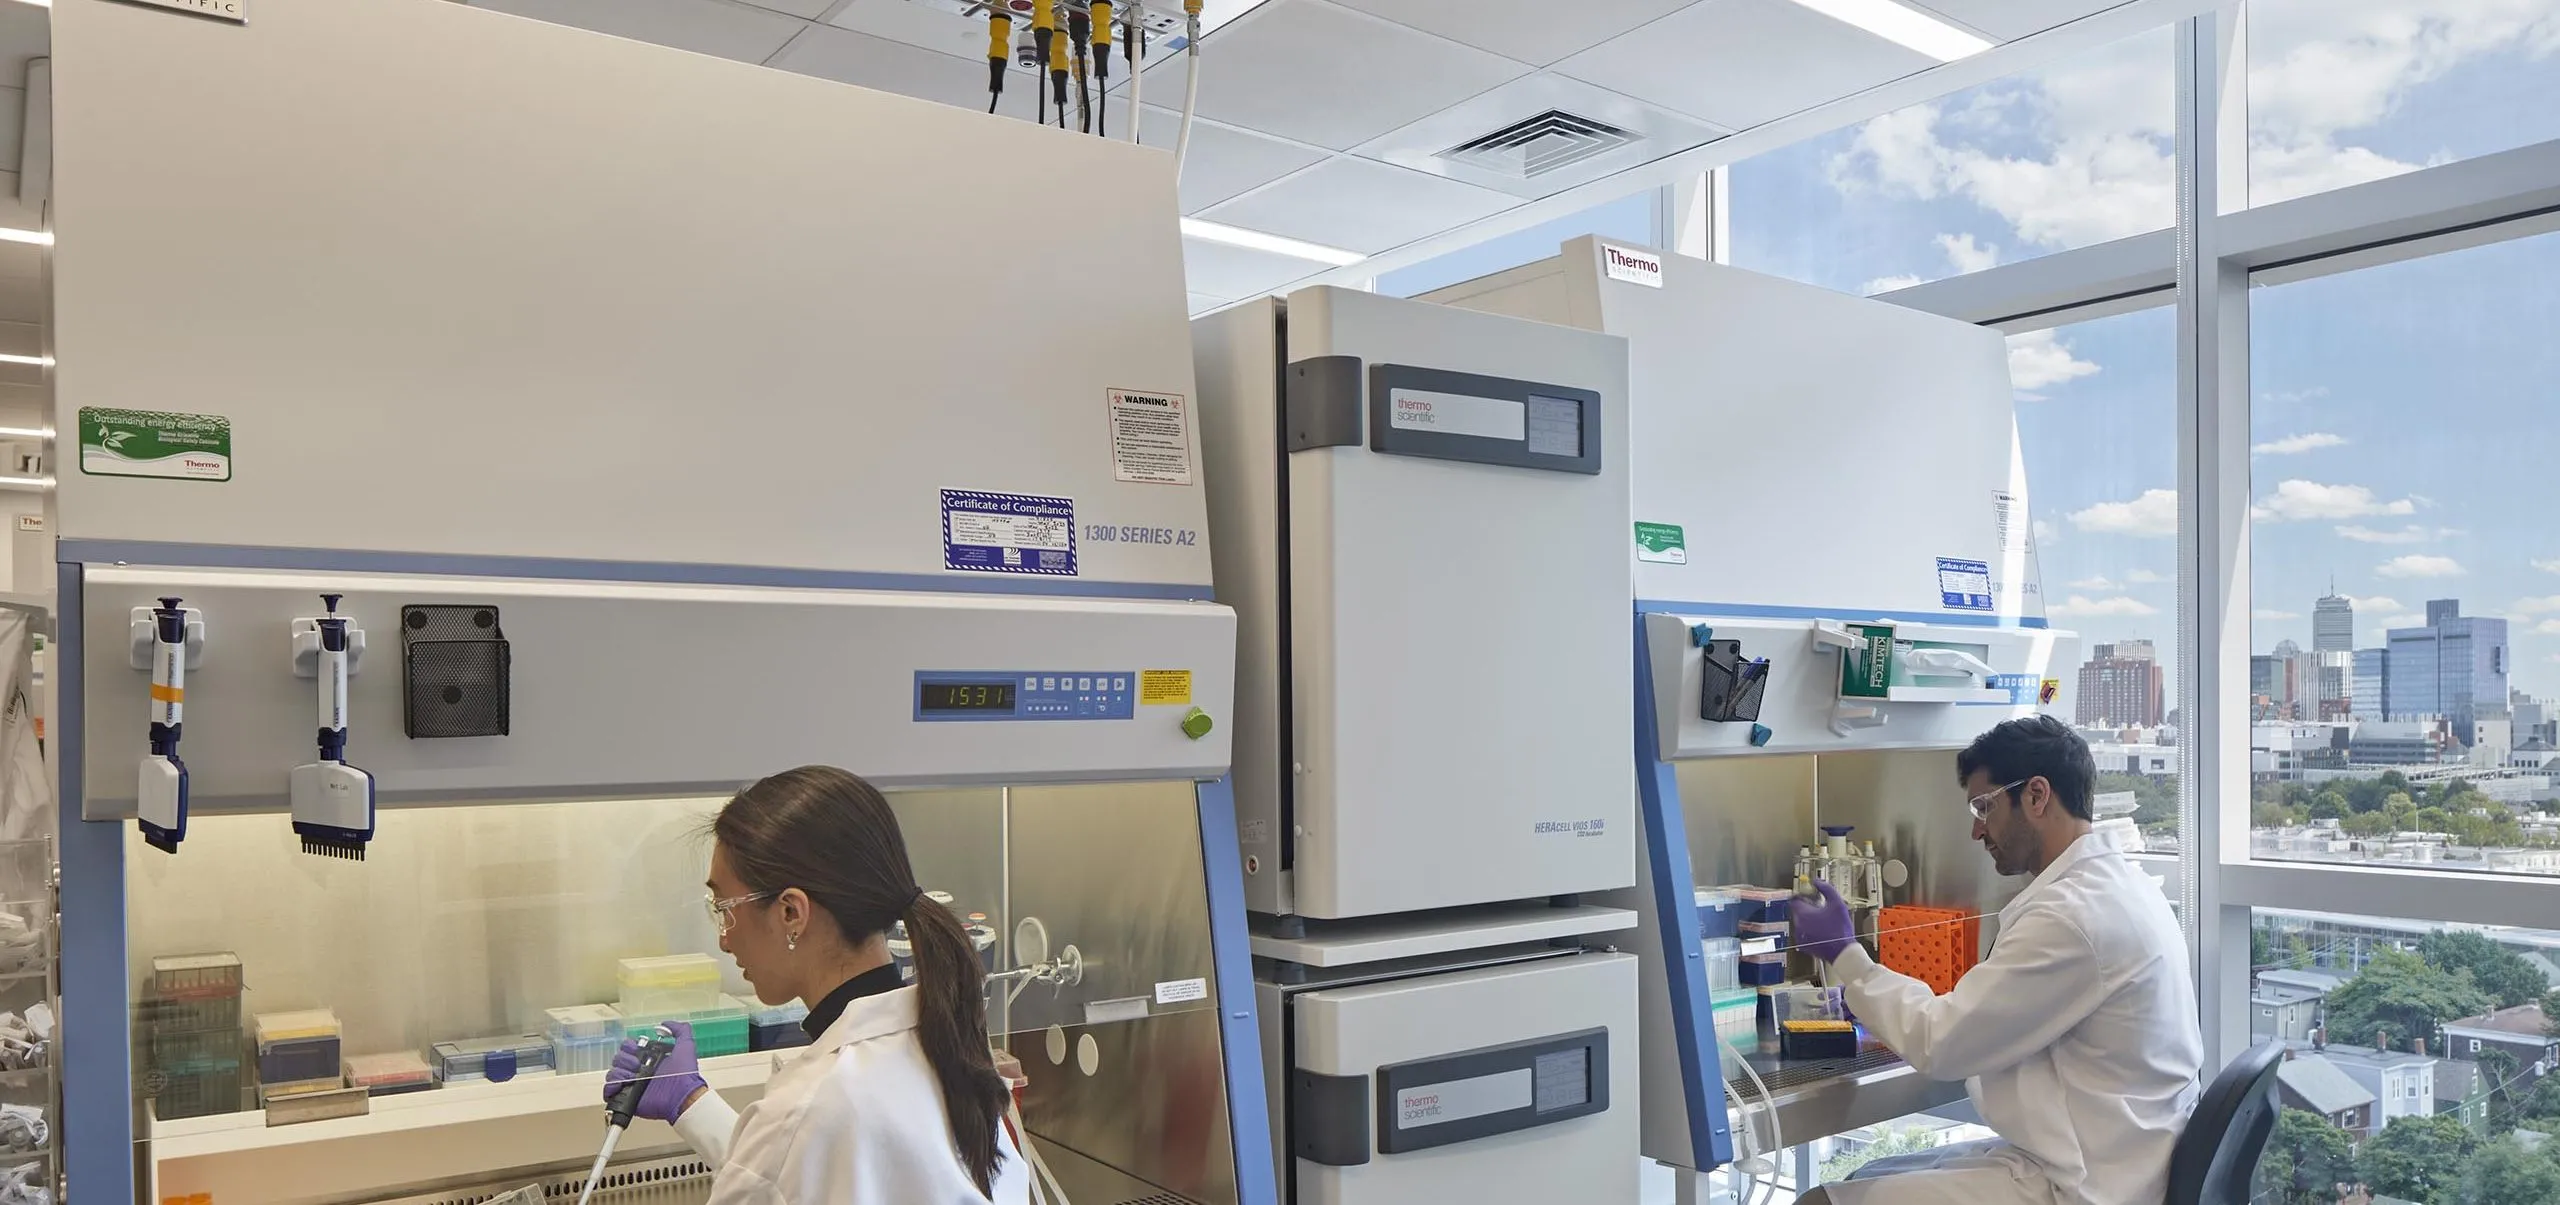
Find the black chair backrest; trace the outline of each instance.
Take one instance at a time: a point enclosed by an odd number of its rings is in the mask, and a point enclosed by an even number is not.
[[[2286,1048],[2281,1041],[2271,1040],[2255,1046],[2223,1070],[2205,1090],[2172,1152],[2167,1205],[2247,1205],[2251,1197],[2251,1179],[2279,1110],[2273,1090]]]

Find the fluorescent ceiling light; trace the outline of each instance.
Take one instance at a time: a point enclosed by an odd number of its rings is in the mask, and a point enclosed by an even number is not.
[[[25,428],[0,426],[0,438],[31,439],[49,440],[54,438],[56,432],[50,428]]]
[[[6,241],[48,246],[53,245],[54,237],[50,231],[25,230],[10,228],[0,228],[0,241]]]
[[[1365,254],[1286,238],[1256,231],[1186,217],[1181,220],[1181,231],[1188,237],[1342,267],[1358,263],[1369,257]]]
[[[0,354],[0,364],[16,364],[38,366],[53,366],[54,360],[49,356],[30,356],[11,354]]]
[[[1952,62],[1990,49],[1992,43],[1934,17],[1908,7],[1894,0],[1793,0],[1800,5],[1944,62]]]

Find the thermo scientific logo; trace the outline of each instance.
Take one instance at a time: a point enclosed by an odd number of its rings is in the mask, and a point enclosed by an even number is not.
[[[247,0],[134,0],[142,4],[239,23],[245,23]]]
[[[1601,244],[1606,274],[1611,279],[1659,289],[1664,286],[1664,267],[1661,259],[1657,256],[1632,251],[1606,244]]]

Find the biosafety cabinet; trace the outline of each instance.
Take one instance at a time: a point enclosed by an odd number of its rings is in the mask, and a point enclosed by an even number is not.
[[[1629,344],[1632,513],[1609,541],[1633,571],[1633,743],[1644,825],[1640,889],[1609,898],[1644,914],[1630,945],[1642,956],[1644,1155],[1699,1172],[1735,1159],[1729,1099],[1746,1103],[1754,1127],[1774,1119],[1789,1145],[1956,1100],[1961,1086],[1927,1082],[1873,1042],[1852,1059],[1786,1060],[1758,1037],[1752,986],[1709,985],[1706,948],[1737,924],[1713,888],[1788,888],[1804,858],[1821,859],[1822,826],[1842,826],[1856,851],[1874,842],[1874,898],[1858,911],[1865,941],[1926,937],[1972,948],[1950,958],[1968,966],[1996,934],[1996,912],[2020,884],[1999,878],[1975,843],[1950,753],[1996,722],[2041,711],[2070,716],[2077,638],[2047,625],[2003,338],[1997,332],[1884,303],[1594,237],[1568,242],[1557,256],[1427,295],[1437,303],[1622,336]],[[1893,907],[1937,909],[1945,929],[1907,924]],[[1621,607],[1618,655],[1625,658],[1628,611]]]
[[[1422,1200],[1632,1200],[1636,1191],[1636,963],[1608,944],[1637,921],[1633,910],[1591,901],[1636,882],[1634,817],[1624,629],[1630,567],[1617,537],[1629,521],[1626,344],[1614,337],[1329,287],[1236,307],[1194,322],[1219,598],[1237,609],[1236,796],[1283,1197],[1309,1205],[1375,1205]]]
[[[706,908],[704,822],[745,782],[810,762],[852,769],[888,795],[920,883],[962,918],[988,966],[988,1027],[1018,1070],[1026,1146],[1077,1205],[1257,1205],[1272,1199],[1261,1051],[1228,776],[1235,614],[1214,600],[1169,154],[434,0],[257,0],[244,26],[138,4],[66,3],[55,11],[57,427],[70,442],[58,497],[61,608],[51,751],[61,783],[66,1162],[82,1202],[469,1205],[533,1182],[574,1201],[602,1134],[602,1066],[623,1033],[677,1015],[694,1021],[709,1085],[741,1107],[758,1098],[798,1020],[751,997]],[[662,1124],[637,1122],[599,1184],[598,1205],[704,1200],[713,1174]],[[1077,237],[1047,255],[1072,296],[1023,282],[984,231],[1007,226],[1027,185],[1089,200]]]

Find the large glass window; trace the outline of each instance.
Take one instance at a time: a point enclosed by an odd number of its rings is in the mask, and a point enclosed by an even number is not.
[[[1846,291],[1874,293],[2168,227],[2174,220],[2172,37],[2165,27],[2046,69],[1986,84],[1745,160],[1729,170],[1733,264]]]
[[[2560,540],[2549,527],[2550,459],[2560,445],[2542,419],[2549,382],[2560,377],[2560,344],[2548,334],[2560,312],[2547,283],[2560,271],[2560,235],[2545,235],[2257,290],[2253,306],[2253,646],[2251,689],[2254,853],[2280,859],[2560,875],[2560,767]]]
[[[2129,803],[2149,848],[2174,850],[2178,800],[2176,773],[2176,545],[2177,513],[2173,310],[2157,308],[2010,337],[2009,357],[2022,459],[2029,479],[2046,614],[2054,627],[2078,633],[2078,662],[2058,668],[2075,679],[2067,708],[2057,701],[2054,713],[2082,729],[2100,763],[2099,791],[2117,808]]]
[[[2289,1056],[2279,1071],[2279,1120],[2262,1155],[2252,1200],[2270,1205],[2335,1205],[2339,1184],[2363,1184],[2372,1199],[2498,1205],[2560,1200],[2560,1047],[2560,993],[2546,973],[2560,953],[2560,931],[2441,925],[2374,917],[2261,910],[2253,913],[2249,1012],[2252,1041],[2284,1041]]]
[[[2560,0],[2251,0],[2246,9],[2250,201],[2266,204],[2560,136],[2560,106],[2551,103],[2560,83]]]

